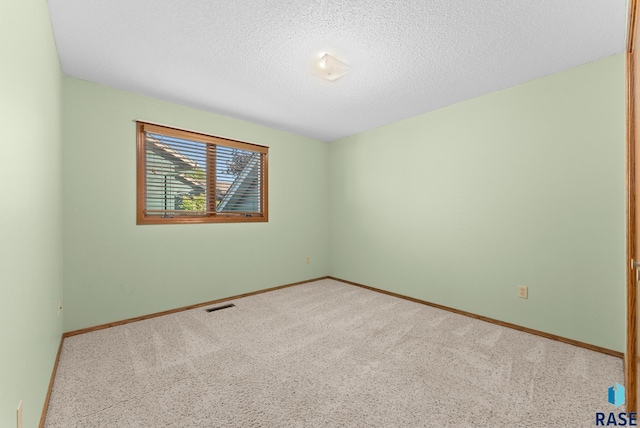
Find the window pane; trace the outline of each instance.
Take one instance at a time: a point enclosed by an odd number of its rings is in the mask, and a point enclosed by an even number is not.
[[[221,146],[217,146],[216,151],[216,212],[233,212],[256,213],[261,211],[261,199],[260,195],[261,187],[261,153]]]
[[[163,217],[168,217],[192,215],[203,215],[206,210],[206,144],[152,133],[146,133],[145,147],[146,151],[146,207],[147,215],[155,215]]]

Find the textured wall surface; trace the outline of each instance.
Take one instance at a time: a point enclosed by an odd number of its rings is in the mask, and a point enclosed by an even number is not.
[[[0,51],[3,57],[0,72],[0,197],[0,289],[3,298],[0,313],[0,427],[16,427],[16,411],[19,401],[23,400],[24,428],[37,427],[62,331],[62,316],[57,315],[57,303],[62,297],[62,226],[60,98],[61,75],[46,4],[43,0],[0,1]]]
[[[332,143],[330,154],[331,200],[331,275],[620,351],[625,347],[625,58],[618,55]],[[529,286],[529,300],[518,299],[517,286]]]
[[[71,76],[239,118],[326,141],[331,141],[625,51],[627,0],[537,0],[533,1],[459,0],[333,0],[302,1],[294,0],[115,0],[96,2],[81,0],[49,0],[63,72]],[[351,65],[349,74],[332,83],[307,72],[324,51]]]
[[[66,315],[63,323],[67,331],[326,275],[329,226],[327,213],[328,189],[327,175],[329,146],[324,143],[241,121],[208,113],[72,78],[63,78],[64,188],[64,262]],[[154,225],[136,226],[135,221],[136,184],[135,180],[136,148],[135,118],[269,146],[269,223]],[[306,264],[306,256],[311,256],[311,264]]]

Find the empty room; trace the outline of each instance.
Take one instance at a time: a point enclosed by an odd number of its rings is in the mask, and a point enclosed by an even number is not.
[[[0,162],[0,273],[4,300],[0,318],[0,427],[495,427],[634,426],[637,422],[637,297],[636,178],[636,72],[636,0],[538,0],[534,1],[356,0],[279,1],[265,0],[0,0],[0,119],[3,129]]]

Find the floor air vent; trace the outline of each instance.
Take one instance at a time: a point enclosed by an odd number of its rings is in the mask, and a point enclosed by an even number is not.
[[[207,307],[206,312],[212,312],[228,308],[232,307],[236,307],[235,306],[234,304],[229,304],[220,306],[216,307],[208,308]]]

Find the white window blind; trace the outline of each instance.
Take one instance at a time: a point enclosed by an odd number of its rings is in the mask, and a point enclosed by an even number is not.
[[[265,188],[264,184],[266,151],[265,147],[177,130],[144,123],[140,123],[139,138],[143,138],[144,154],[143,170],[144,186],[144,217],[166,219],[222,216],[248,218],[263,216],[265,211]]]

